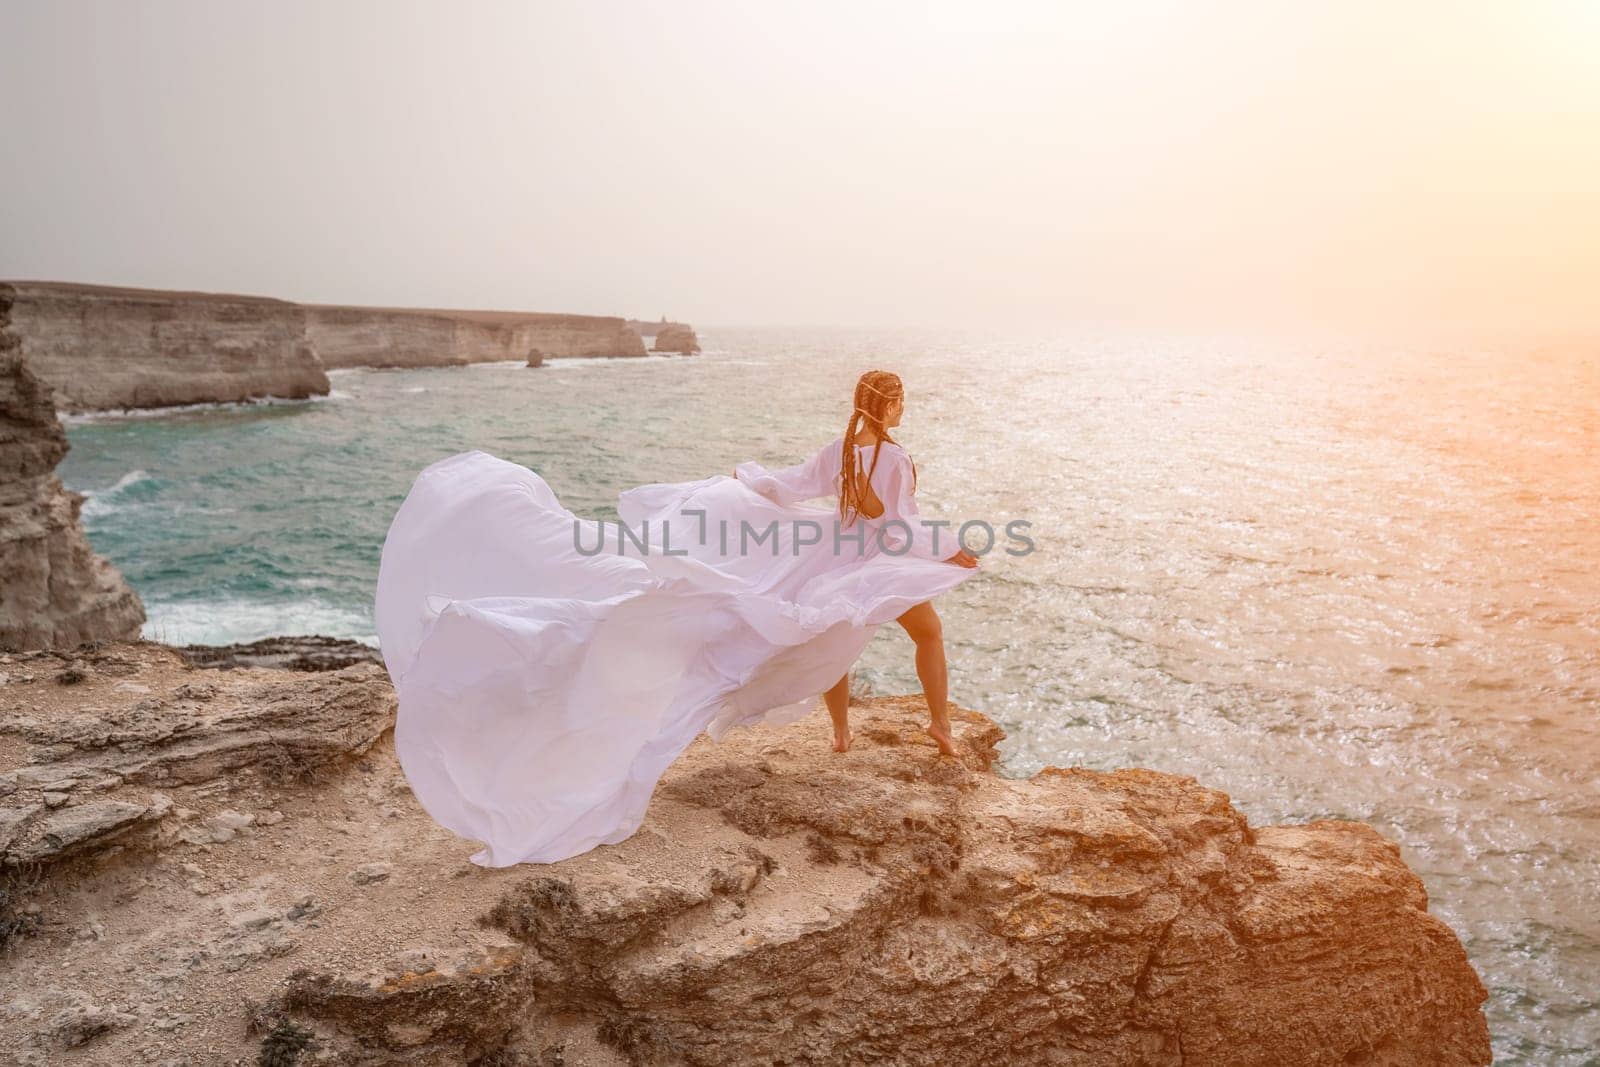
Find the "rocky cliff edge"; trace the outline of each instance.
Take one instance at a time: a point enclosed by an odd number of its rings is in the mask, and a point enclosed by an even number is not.
[[[51,388],[34,373],[22,356],[20,342],[9,325],[11,303],[6,289],[0,285],[0,649],[77,644],[87,640],[136,638],[145,619],[142,603],[113,565],[92,551],[79,518],[84,496],[65,489],[54,470],[70,446],[56,415]]]
[[[977,712],[954,714],[960,759],[941,758],[923,732],[920,698],[877,698],[855,706],[852,751],[830,752],[826,716],[695,742],[661,781],[644,826],[628,840],[555,864],[482,870],[466,861],[474,847],[439,828],[415,803],[392,753],[394,695],[380,666],[365,663],[323,673],[193,667],[174,649],[139,642],[83,651],[0,655],[0,856],[3,860],[0,1051],[23,1063],[149,1063],[666,1064],[1488,1064],[1483,986],[1394,845],[1363,825],[1340,822],[1252,829],[1224,794],[1189,779],[1135,769],[1111,773],[1052,768],[1024,781],[992,773],[999,728]]]

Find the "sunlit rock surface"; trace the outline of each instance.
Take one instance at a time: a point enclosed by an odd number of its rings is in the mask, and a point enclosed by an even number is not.
[[[366,663],[326,672],[198,669],[161,645],[134,642],[79,657],[54,652],[0,656],[0,794],[9,871],[0,972],[0,1055],[43,1064],[71,1049],[76,1062],[252,1062],[265,1046],[282,1062],[608,1064],[893,1063],[916,1064],[1488,1064],[1483,989],[1453,932],[1428,914],[1422,886],[1382,836],[1350,822],[1252,830],[1224,795],[1188,779],[1135,769],[1111,774],[1051,768],[1025,781],[991,772],[999,728],[976,712],[954,712],[959,759],[941,758],[924,732],[921,698],[879,698],[854,705],[852,751],[832,753],[826,716],[697,741],[667,773],[637,834],[561,863],[483,870],[465,859],[476,848],[441,829],[416,806],[392,753],[394,698],[381,667]]]

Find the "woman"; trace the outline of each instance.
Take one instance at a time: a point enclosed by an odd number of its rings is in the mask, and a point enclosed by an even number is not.
[[[837,494],[842,527],[859,515],[889,523],[903,521],[912,533],[911,551],[969,568],[977,567],[977,559],[947,536],[944,543],[957,551],[940,557],[938,544],[941,527],[922,525],[914,503],[915,467],[909,456],[887,433],[900,423],[905,404],[900,378],[889,372],[869,371],[857,382],[854,406],[845,434],[800,465],[769,474],[752,462],[734,470],[735,479],[745,470],[752,488],[781,503],[792,503],[828,494]],[[916,644],[916,668],[930,709],[931,724],[925,728],[945,755],[956,756],[948,719],[947,668],[940,621],[930,601],[922,601],[896,619]],[[847,751],[853,737],[848,725],[848,672],[823,694],[834,728],[834,751]],[[879,462],[884,449],[887,445],[889,461],[880,470]],[[855,457],[847,467],[845,456]],[[845,469],[852,477],[840,478]]]
[[[896,375],[872,370],[859,380],[846,433],[801,464],[773,472],[746,462],[730,477],[636,487],[619,495],[619,523],[580,519],[564,508],[537,473],[476,450],[426,467],[397,513],[384,544],[374,608],[382,654],[400,699],[394,738],[400,762],[421,804],[441,824],[486,846],[472,861],[489,866],[555,861],[630,837],[642,821],[655,785],[666,768],[703,731],[718,739],[735,726],[788,723],[810,712],[822,691],[834,723],[834,749],[848,750],[848,670],[880,624],[898,619],[912,637],[930,711],[929,733],[943,754],[955,755],[948,718],[942,636],[930,599],[971,576],[977,560],[956,545],[949,527],[922,523],[914,504],[915,468],[887,431],[900,422],[904,392]],[[839,515],[802,502],[834,492],[840,495]]]

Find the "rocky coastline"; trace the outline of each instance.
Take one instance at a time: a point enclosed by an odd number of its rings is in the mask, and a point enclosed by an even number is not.
[[[624,318],[527,312],[305,305],[265,297],[142,289],[44,281],[0,281],[0,299],[10,310],[12,333],[32,371],[52,387],[58,409],[75,413],[277,398],[302,399],[329,393],[328,370],[353,367],[427,367],[516,360],[536,367],[549,357],[639,357],[647,354],[641,335]]]
[[[211,402],[234,402],[265,397],[300,399],[329,392],[327,374],[307,338],[305,309],[289,302],[259,297],[106,287],[49,282],[0,282],[0,299],[11,304],[11,329],[32,371],[53,387],[57,408],[69,412],[143,408]]]
[[[920,698],[861,699],[853,710],[857,739],[848,754],[830,752],[826,716],[697,741],[668,771],[637,834],[561,863],[483,870],[466,861],[473,847],[440,828],[416,805],[393,754],[394,694],[380,665],[361,663],[331,671],[203,670],[167,646],[138,642],[0,656],[0,853],[5,863],[0,1054],[19,1064],[88,1063],[726,1064],[878,1062],[900,1064],[1488,1064],[1483,985],[1393,844],[1359,823],[1252,828],[1223,794],[1176,775],[1052,768],[1023,781],[992,773],[1000,729],[976,711],[954,713],[959,759],[941,757],[920,729]]]
[[[1024,781],[994,774],[1000,727],[976,711],[953,711],[959,758],[941,757],[923,730],[920,697],[854,698],[852,750],[832,753],[826,717],[697,740],[661,779],[644,825],[630,838],[559,863],[484,869],[416,803],[393,751],[397,699],[374,649],[317,636],[182,649],[136,639],[144,611],[115,568],[92,552],[54,468],[68,448],[47,383],[31,371],[0,291],[0,550],[0,760],[0,1062],[114,1064],[632,1064],[887,1063],[891,1064],[1480,1065],[1490,1062],[1482,983],[1392,842],[1356,822],[1252,828],[1226,795],[1183,776],[1051,767]]]
[[[659,353],[698,354],[701,350],[695,331],[688,323],[670,321],[663,317],[658,321],[628,320],[626,325],[645,339],[651,341],[650,351]]]
[[[66,490],[54,470],[70,446],[58,419],[50,386],[32,371],[22,352],[22,343],[10,325],[11,296],[0,286],[0,650],[70,645],[85,641],[136,638],[145,619],[142,602],[111,563],[91,550],[80,519],[83,495]]]
[[[328,369],[360,366],[383,367],[420,367],[517,360],[536,366],[547,358],[576,357],[634,357],[647,355],[642,339],[619,318],[538,313],[438,310],[311,305],[307,307],[309,340]]]

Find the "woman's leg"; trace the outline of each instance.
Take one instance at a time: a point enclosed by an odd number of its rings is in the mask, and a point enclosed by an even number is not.
[[[927,731],[935,740],[943,754],[957,756],[949,723],[947,691],[948,685],[947,668],[941,623],[931,603],[923,602],[906,611],[897,620],[916,644],[915,663],[929,709],[931,721]]]
[[[849,676],[848,671],[835,685],[825,692],[824,697],[833,724],[834,738],[834,750],[842,752],[848,749],[852,736],[848,724]]]

